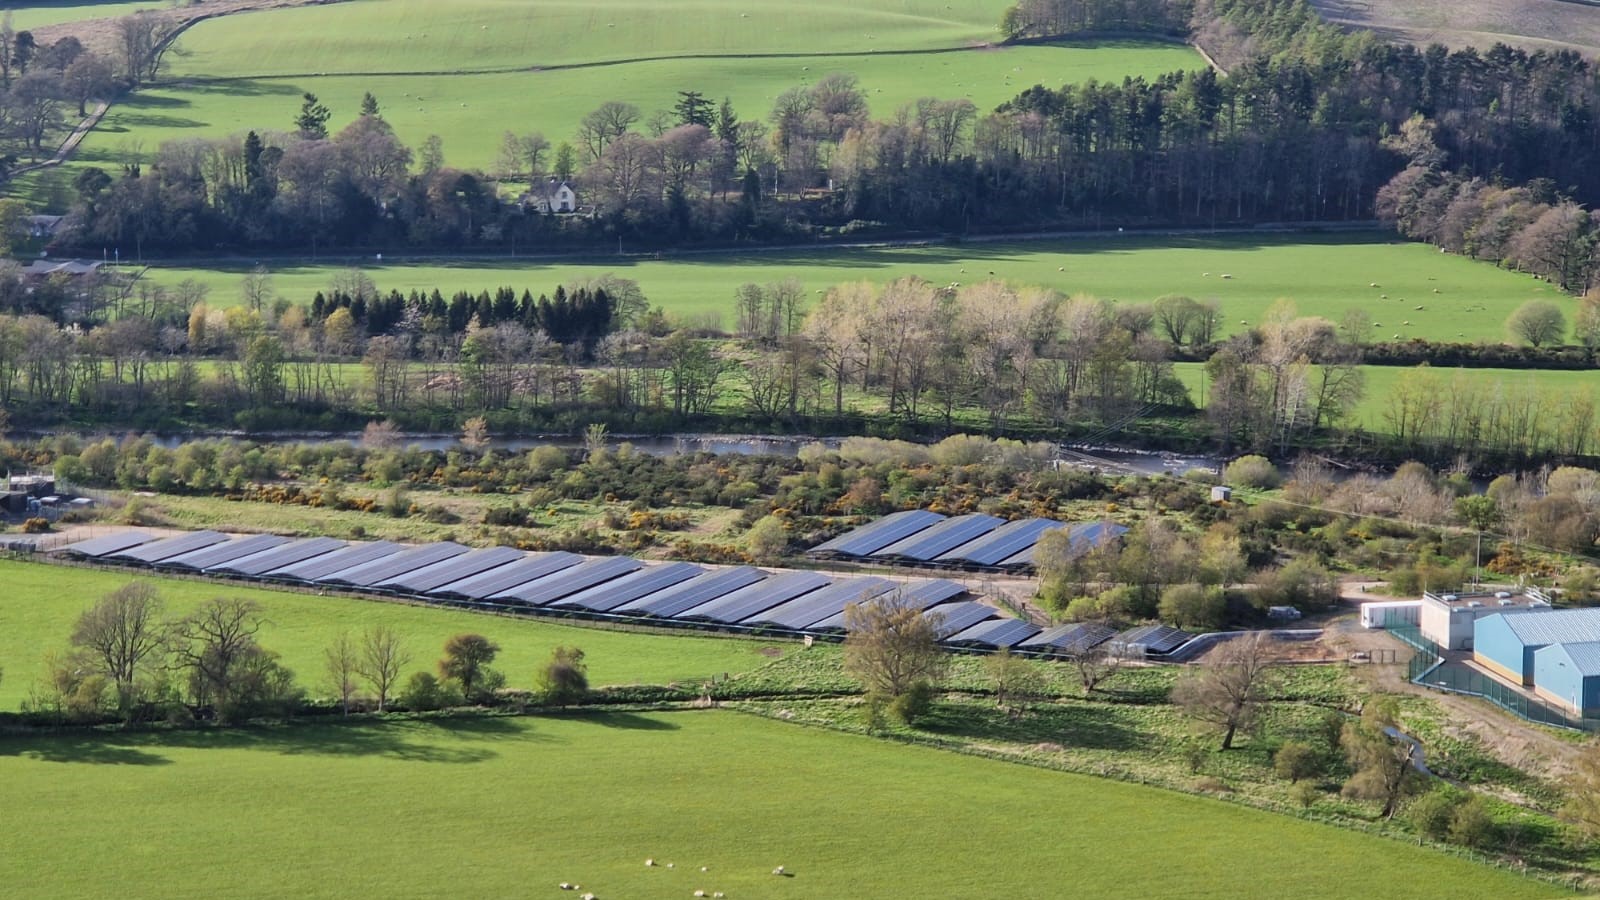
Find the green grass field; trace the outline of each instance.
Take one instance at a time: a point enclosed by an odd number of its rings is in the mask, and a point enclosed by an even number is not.
[[[837,71],[858,75],[875,115],[882,117],[921,97],[969,97],[984,112],[1031,86],[1154,75],[1204,65],[1198,55],[1184,46],[1119,41],[1051,46],[994,48],[1004,0],[871,0],[861,4],[837,0],[801,6],[780,2],[601,0],[533,4],[524,0],[462,0],[446,4],[416,0],[357,0],[220,17],[193,26],[169,55],[165,83],[121,101],[85,142],[74,165],[114,165],[171,139],[218,136],[244,130],[290,130],[304,92],[315,92],[333,111],[333,129],[353,119],[363,93],[373,92],[402,139],[414,147],[430,134],[443,136],[447,161],[462,167],[493,167],[503,132],[539,130],[556,142],[574,135],[581,117],[608,100],[630,101],[646,113],[671,107],[678,91],[695,90],[717,101],[730,97],[742,118],[765,120],[778,93]],[[72,175],[71,167],[19,183],[39,199]]]
[[[404,637],[414,657],[408,671],[431,669],[446,638],[468,630],[486,635],[503,647],[497,664],[513,687],[533,687],[535,671],[557,645],[577,646],[586,651],[592,681],[597,684],[662,683],[746,670],[766,661],[761,649],[774,645],[748,640],[631,633],[351,598],[254,589],[234,584],[144,577],[159,587],[170,614],[181,614],[214,596],[246,596],[261,603],[267,623],[258,637],[264,647],[276,651],[313,695],[325,694],[322,653],[340,629],[356,634],[375,624],[389,625]],[[136,574],[0,560],[0,573],[10,588],[0,603],[0,709],[16,710],[42,674],[42,655],[48,650],[64,650],[78,614],[100,597],[135,578]]]
[[[660,260],[630,256],[571,261],[472,261],[417,265],[362,265],[382,290],[483,290],[505,285],[547,292],[560,283],[611,273],[637,280],[650,301],[679,316],[722,315],[724,326],[732,326],[734,290],[742,283],[799,278],[810,293],[844,282],[863,279],[880,282],[914,274],[938,283],[972,283],[991,277],[1133,303],[1175,293],[1220,302],[1226,333],[1254,324],[1278,298],[1293,299],[1301,315],[1320,315],[1338,322],[1349,309],[1360,308],[1385,327],[1373,329],[1375,339],[1399,334],[1441,340],[1504,341],[1504,318],[1529,298],[1550,298],[1571,304],[1554,286],[1461,257],[1440,254],[1425,245],[1397,241],[1377,235],[1252,235],[1209,237],[1141,237],[923,247],[818,250],[676,256]],[[211,287],[211,305],[238,304],[240,280],[249,265],[228,268],[153,267],[147,276],[167,285],[192,277]],[[276,291],[302,304],[328,285],[341,266],[271,263]]]
[[[1471,391],[1481,396],[1524,396],[1530,393],[1546,404],[1556,404],[1579,394],[1593,395],[1600,382],[1591,371],[1438,368],[1429,373],[1444,385],[1458,378]],[[1387,433],[1391,428],[1385,418],[1395,386],[1402,379],[1417,378],[1417,369],[1410,367],[1366,366],[1363,370],[1366,392],[1356,412],[1355,423],[1370,431]],[[1175,366],[1176,374],[1188,387],[1196,404],[1202,404],[1201,383],[1201,363],[1180,363]]]
[[[60,3],[5,4],[4,9],[12,16],[13,26],[18,31],[40,28],[44,26],[96,18],[117,17],[148,9],[156,9],[163,5],[155,0],[126,0],[122,2],[75,2],[68,0]]]
[[[1559,889],[1423,848],[1181,794],[776,723],[723,711],[321,726],[211,732],[0,740],[0,808],[7,809],[7,852],[0,856],[0,878],[18,897],[316,897],[562,896],[558,882],[574,882],[602,897],[666,898],[721,891],[729,897],[1033,897],[1342,898],[1424,884],[1432,894],[1508,899],[1569,896]]]

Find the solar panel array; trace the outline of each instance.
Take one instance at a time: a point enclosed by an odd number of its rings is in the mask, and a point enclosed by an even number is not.
[[[1153,624],[1136,627],[1115,635],[1108,643],[1112,651],[1123,655],[1164,655],[1169,654],[1195,637],[1193,634],[1174,628],[1162,625]]]
[[[807,554],[819,558],[968,570],[1021,572],[1032,568],[1038,541],[1049,531],[1066,530],[1072,553],[1082,553],[1099,544],[1126,534],[1126,527],[1107,522],[1089,522],[1069,525],[1052,519],[1032,518],[1008,522],[992,516],[976,514],[949,517],[921,509],[894,513],[849,531],[811,549]]]
[[[1037,644],[1040,629],[971,599],[963,585],[943,578],[900,582],[877,576],[839,576],[810,571],[769,572],[749,566],[710,569],[686,562],[646,563],[627,557],[587,558],[568,552],[531,553],[503,547],[474,550],[451,541],[410,547],[382,540],[353,544],[330,538],[290,539],[266,534],[236,538],[209,530],[160,539],[145,532],[130,531],[74,543],[60,552],[78,558],[338,590],[385,593],[443,603],[507,610],[537,610],[579,617],[663,621],[707,627],[824,635],[843,632],[847,606],[898,592],[899,600],[939,623],[939,635],[952,646],[972,648],[1016,647],[1027,652],[1053,653],[1053,644]],[[842,552],[904,544],[901,551],[932,557],[971,542],[976,532],[996,532],[988,516],[947,517],[919,512],[888,517],[870,537],[842,544]],[[1044,519],[1006,525],[989,539],[990,556],[1009,551]],[[941,530],[909,545],[907,539],[940,525]]]

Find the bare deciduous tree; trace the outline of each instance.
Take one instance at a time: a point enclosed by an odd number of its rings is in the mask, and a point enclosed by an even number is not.
[[[1172,699],[1190,715],[1218,728],[1223,733],[1221,749],[1231,750],[1237,731],[1251,727],[1259,712],[1276,665],[1271,653],[1272,638],[1259,632],[1225,642],[1209,654],[1201,665],[1183,675],[1173,688]]]
[[[360,665],[357,648],[347,631],[340,631],[332,643],[325,651],[324,658],[326,671],[335,690],[339,697],[342,710],[345,715],[349,714],[351,702],[357,690],[356,680]]]
[[[163,603],[156,589],[151,584],[135,582],[116,589],[80,615],[70,641],[83,655],[85,667],[111,681],[116,687],[120,709],[126,716],[136,699],[136,678],[165,645],[166,627],[162,619]]]
[[[212,706],[224,719],[240,696],[246,679],[251,676],[255,658],[266,655],[254,639],[263,624],[260,605],[244,598],[216,598],[204,604],[192,614],[174,623],[171,630],[173,659],[177,666],[190,673],[190,690],[196,706]]]
[[[411,657],[399,635],[390,627],[379,625],[371,628],[364,634],[357,669],[358,673],[368,681],[376,695],[379,713],[384,711],[389,697],[400,676],[401,670],[410,662]]]
[[[1413,765],[1410,744],[1395,739],[1384,730],[1395,725],[1396,709],[1392,700],[1378,700],[1369,703],[1360,720],[1346,723],[1340,738],[1341,745],[1355,772],[1343,787],[1343,793],[1352,797],[1379,801],[1382,805],[1381,814],[1387,818],[1392,818],[1402,799],[1420,786],[1421,778]]]

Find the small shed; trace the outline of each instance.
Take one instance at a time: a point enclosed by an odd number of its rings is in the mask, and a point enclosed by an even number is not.
[[[1296,620],[1302,617],[1302,612],[1297,608],[1293,606],[1270,606],[1267,613],[1269,619],[1287,621]]]
[[[1232,497],[1232,487],[1222,485],[1212,486],[1210,493],[1210,501],[1213,503],[1222,503],[1231,501]]]

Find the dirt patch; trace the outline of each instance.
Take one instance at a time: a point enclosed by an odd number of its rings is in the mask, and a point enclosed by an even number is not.
[[[784,650],[782,647],[772,646],[765,646],[756,651],[761,655],[768,658],[779,658],[783,656]]]
[[[1483,50],[1498,42],[1528,50],[1575,50],[1591,56],[1600,54],[1600,4],[1573,0],[1310,0],[1312,6],[1327,20],[1345,26],[1367,28],[1388,39],[1422,45],[1440,43],[1455,48],[1473,47]]]

